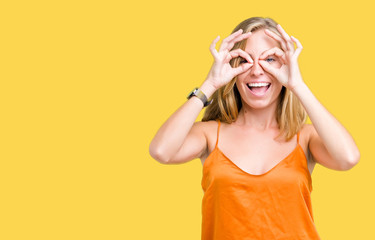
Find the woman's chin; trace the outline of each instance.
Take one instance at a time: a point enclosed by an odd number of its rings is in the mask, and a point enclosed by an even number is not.
[[[278,99],[277,97],[274,99],[267,98],[265,99],[245,99],[247,100],[242,99],[242,107],[245,107],[246,109],[263,110],[269,108],[276,108],[277,106]]]

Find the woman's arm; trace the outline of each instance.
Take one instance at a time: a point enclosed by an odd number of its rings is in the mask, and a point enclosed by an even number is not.
[[[315,160],[317,162],[326,167],[337,170],[349,170],[359,162],[360,154],[358,149],[351,135],[337,119],[319,102],[304,82],[296,86],[292,92],[297,96],[304,107],[313,125],[311,128],[309,140],[309,149]]]
[[[182,163],[200,156],[204,152],[206,145],[206,139],[204,134],[201,130],[201,128],[195,121],[203,107],[203,102],[199,99],[195,97],[192,97],[173,113],[159,129],[149,145],[149,152],[152,157],[161,163],[167,164],[173,160],[174,163]],[[207,83],[203,83],[200,88],[206,95],[208,99],[212,94],[212,89]]]
[[[199,157],[204,154],[207,147],[207,140],[203,131],[203,124],[200,122],[194,123],[203,107],[202,101],[196,97],[192,97],[173,113],[160,128],[152,140],[149,147],[149,152],[152,157],[158,161],[165,164],[170,163],[182,163]],[[230,51],[236,42],[241,41],[249,37],[251,33],[242,34],[242,29],[223,39],[219,52],[215,48],[216,44],[219,39],[219,36],[211,43],[210,50],[214,58],[214,62],[205,81],[199,89],[209,98],[217,89],[226,84],[237,75],[249,69],[252,61],[251,57],[241,49]],[[249,63],[245,63],[236,68],[232,68],[229,63],[231,59],[240,56],[248,60]]]
[[[326,167],[337,170],[348,170],[358,163],[360,158],[360,153],[351,135],[340,123],[316,98],[307,86],[303,81],[299,69],[297,59],[302,49],[301,43],[295,38],[290,36],[278,25],[278,30],[282,37],[279,36],[267,30],[265,32],[266,34],[280,43],[282,50],[278,48],[271,49],[263,54],[260,58],[264,59],[269,55],[273,54],[279,57],[283,62],[281,69],[276,69],[272,67],[265,61],[259,61],[263,68],[277,78],[280,82],[297,96],[304,107],[312,122],[310,129],[309,140],[309,149],[316,162]],[[294,49],[294,42],[297,46],[297,49]]]

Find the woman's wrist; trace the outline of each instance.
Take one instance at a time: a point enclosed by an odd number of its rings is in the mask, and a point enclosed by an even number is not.
[[[207,80],[203,81],[205,82],[198,88],[206,95],[207,99],[208,99],[212,96],[217,89]]]
[[[300,83],[296,85],[293,89],[290,89],[292,93],[296,95],[298,99],[299,97],[299,100],[301,96],[305,94],[306,94],[306,90],[309,90],[308,86],[303,82],[300,82]]]

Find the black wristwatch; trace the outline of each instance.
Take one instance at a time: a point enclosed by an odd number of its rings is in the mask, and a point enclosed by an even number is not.
[[[203,102],[204,106],[205,107],[212,103],[213,99],[212,99],[209,101],[207,101],[207,97],[206,96],[199,88],[196,88],[192,90],[187,97],[187,99],[189,99],[193,96],[196,96],[197,97]]]

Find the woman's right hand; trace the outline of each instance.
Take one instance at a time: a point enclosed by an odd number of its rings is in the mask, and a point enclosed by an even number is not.
[[[214,62],[207,76],[206,81],[216,89],[218,89],[226,84],[232,80],[236,76],[246,71],[252,66],[253,62],[249,54],[241,49],[237,49],[230,51],[233,47],[235,43],[243,40],[247,38],[251,35],[251,31],[242,35],[242,29],[241,29],[226,37],[221,44],[219,51],[216,50],[216,44],[220,38],[219,36],[214,40],[210,46],[210,50],[214,58]],[[232,68],[230,64],[231,59],[239,56],[247,60],[247,62],[240,64],[237,68]]]

